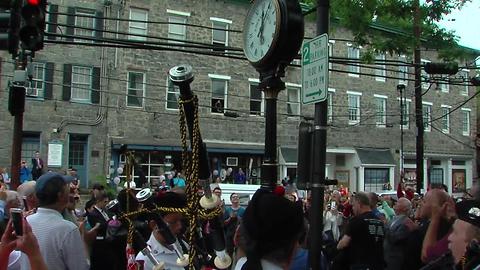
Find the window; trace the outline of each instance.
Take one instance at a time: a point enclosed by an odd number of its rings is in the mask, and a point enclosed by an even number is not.
[[[441,108],[441,113],[442,117],[441,120],[442,132],[447,133],[451,132],[450,131],[450,109],[451,107],[446,105],[442,105]]]
[[[443,169],[441,168],[432,168],[430,172],[430,183],[431,185],[436,184],[443,184]]]
[[[45,74],[45,64],[43,63],[33,63],[33,66],[32,79],[28,86],[26,90],[26,95],[30,97],[43,97],[44,90]]]
[[[375,59],[377,63],[375,67],[375,72],[377,82],[378,81],[386,81],[386,67],[385,62],[386,58],[385,54],[377,54],[375,57]]]
[[[422,106],[423,114],[423,120],[424,130],[427,131],[431,131],[432,109],[432,105],[433,104],[424,102]]]
[[[32,167],[32,158],[36,155],[34,155],[36,151],[41,151],[40,146],[40,133],[31,133],[23,132],[22,137],[21,159],[26,161],[28,169]]]
[[[390,182],[390,172],[389,168],[365,168],[364,171],[364,181],[365,189],[363,189],[367,192],[371,192],[382,191],[385,184]]]
[[[94,37],[95,25],[94,19],[95,13],[94,11],[90,11],[82,10],[84,11],[76,10],[75,13],[75,25],[74,34],[75,36]],[[76,39],[75,41],[84,42],[93,42],[93,40]]]
[[[465,136],[470,136],[470,114],[471,110],[469,109],[462,108],[461,110],[462,118],[462,134]]]
[[[179,109],[178,100],[180,93],[179,87],[176,84],[175,86],[169,77],[167,80],[167,95],[166,108],[168,109],[177,110]]]
[[[296,85],[288,85],[287,83],[287,115],[290,116],[296,116],[296,117],[300,116],[300,93],[301,87]]]
[[[92,88],[91,84],[92,68],[88,67],[72,66],[72,71],[71,94],[71,101],[87,102],[91,101],[91,90]]]
[[[250,115],[254,115],[259,116],[264,114],[264,103],[263,92],[258,89],[258,84],[259,84],[258,80],[250,80],[249,88],[250,90]]]
[[[228,20],[217,18],[212,18],[211,16],[210,20],[212,21],[212,43],[214,47],[213,51],[223,52],[225,51],[225,47],[228,46],[228,33],[229,25],[233,22]]]
[[[469,80],[470,82],[469,75],[469,71],[467,70],[461,70],[460,73],[461,78],[462,76],[464,87],[461,88],[460,94],[466,96],[470,95],[469,94]]]
[[[333,123],[333,99],[335,91],[335,89],[328,89],[327,104],[328,108],[327,109],[327,119],[328,123]]]
[[[361,93],[347,91],[348,101],[348,108],[349,122],[348,120],[349,125],[359,124],[360,120],[360,99]]]
[[[428,73],[426,73],[424,68],[421,69],[422,87],[424,89],[428,89],[430,86],[430,77]],[[422,59],[421,61],[421,65],[424,66],[425,64],[430,62],[431,61]]]
[[[353,61],[354,62],[360,58],[360,49],[352,46],[351,44],[347,44],[347,57],[349,61]],[[353,74],[348,74],[351,76],[359,77],[360,67],[358,62],[354,63],[356,64],[350,65],[348,67],[348,71],[352,73]]]
[[[386,113],[387,109],[387,97],[385,96],[377,95],[373,95],[375,96],[376,110],[376,123],[377,127],[386,127],[386,121],[387,117]]]
[[[142,41],[146,41],[147,39],[145,36],[147,35],[147,31],[148,11],[146,10],[139,9],[133,8],[131,8],[130,11],[129,19],[132,20],[137,20],[135,21],[130,21],[129,24],[129,33],[133,35],[128,35],[128,39],[133,40]],[[138,35],[144,35],[142,36],[136,36]]]
[[[334,50],[334,46],[335,42],[334,40],[329,40],[328,47],[329,53],[328,51],[329,55],[329,58],[330,60],[330,57],[333,57]],[[331,61],[329,60],[329,70],[331,70],[333,67],[333,65]]]
[[[178,43],[182,44],[183,42],[180,40],[186,40],[186,27],[187,19],[190,15],[190,13],[170,10],[167,9],[169,26],[168,24],[168,38],[171,39],[177,39],[175,40],[169,40],[169,43]]]
[[[448,77],[443,77],[439,79],[438,84],[441,91],[442,92],[448,93],[449,91],[449,81]]]
[[[410,111],[410,106],[411,100],[407,99],[403,99],[403,104],[402,102],[399,104],[402,104],[401,110],[402,120],[400,124],[402,129],[409,129]],[[399,101],[400,103],[400,98]]]
[[[130,107],[138,107],[143,108],[144,104],[145,90],[145,74],[140,72],[128,72],[128,76],[127,99],[127,106]]]
[[[211,110],[212,113],[221,113],[223,114],[225,109],[227,108],[227,94],[228,80],[230,80],[230,76],[223,76],[219,75],[209,74],[210,79],[211,77],[212,87]]]
[[[399,84],[402,84],[406,86],[408,85],[408,71],[407,60],[406,56],[400,56],[399,61],[403,62],[401,64],[400,62],[398,73],[399,71]]]

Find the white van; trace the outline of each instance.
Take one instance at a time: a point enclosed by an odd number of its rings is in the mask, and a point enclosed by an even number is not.
[[[234,193],[238,194],[240,198],[240,205],[245,206],[247,206],[254,193],[262,186],[258,185],[238,184],[225,184],[219,183],[221,184],[211,184],[211,188],[212,192],[215,187],[219,187],[222,191],[222,201],[223,199],[225,205],[231,205],[230,198],[230,194]]]

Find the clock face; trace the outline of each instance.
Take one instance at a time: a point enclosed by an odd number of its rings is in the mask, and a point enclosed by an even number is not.
[[[275,39],[278,34],[279,6],[277,0],[256,0],[250,10],[247,16],[244,28],[244,51],[248,60],[253,63],[258,62],[266,56],[273,44]]]

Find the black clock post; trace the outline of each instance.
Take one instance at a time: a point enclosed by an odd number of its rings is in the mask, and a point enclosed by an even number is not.
[[[259,72],[260,76],[259,90],[263,91],[266,103],[265,116],[265,150],[261,173],[261,184],[262,188],[271,189],[275,187],[278,180],[277,145],[277,99],[279,92],[285,88],[285,84],[281,79],[285,74],[285,67],[297,56],[304,37],[304,23],[300,5],[298,0],[256,0],[252,5],[246,17],[243,32],[243,38],[244,42],[243,47],[245,55],[254,68]]]

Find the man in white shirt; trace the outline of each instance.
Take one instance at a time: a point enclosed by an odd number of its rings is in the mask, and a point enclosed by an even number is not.
[[[64,210],[68,202],[69,187],[72,177],[50,172],[43,175],[38,179],[35,187],[36,195],[39,205],[36,213],[27,217],[27,219],[32,228],[34,234],[38,240],[42,256],[49,270],[85,270],[89,268],[85,251],[78,227],[74,224],[64,219],[61,214]]]

